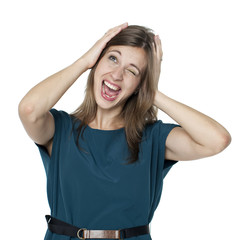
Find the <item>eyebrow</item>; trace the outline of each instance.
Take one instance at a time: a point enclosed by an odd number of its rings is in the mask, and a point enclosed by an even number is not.
[[[131,63],[130,65],[134,67],[138,70],[139,74],[141,74],[141,72],[137,66],[135,64]],[[112,50],[108,52],[117,52],[120,56],[121,54],[122,53],[118,50]]]

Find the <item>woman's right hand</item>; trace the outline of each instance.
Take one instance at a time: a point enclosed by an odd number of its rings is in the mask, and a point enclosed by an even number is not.
[[[103,37],[98,40],[93,46],[91,49],[90,49],[81,57],[87,65],[88,69],[93,67],[97,61],[101,53],[105,47],[108,42],[123,29],[127,27],[129,23],[125,23],[110,29],[105,33]]]

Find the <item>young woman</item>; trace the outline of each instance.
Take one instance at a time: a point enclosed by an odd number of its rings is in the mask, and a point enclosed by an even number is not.
[[[213,119],[165,95],[157,89],[162,57],[161,41],[150,29],[136,25],[130,26],[126,23],[111,29],[87,52],[71,65],[41,82],[34,87],[24,96],[19,105],[19,116],[28,134],[38,147],[43,161],[47,176],[47,187],[49,204],[51,209],[51,216],[46,216],[48,223],[48,228],[45,239],[50,240],[81,238],[123,239],[133,237],[140,240],[150,240],[149,224],[158,205],[162,191],[163,179],[174,164],[181,160],[192,160],[211,156],[220,152],[229,145],[231,138],[226,129]],[[88,69],[91,69],[88,79],[84,101],[74,113],[70,114],[52,108],[75,81]],[[167,123],[157,120],[157,112],[158,108],[166,113],[180,125]]]

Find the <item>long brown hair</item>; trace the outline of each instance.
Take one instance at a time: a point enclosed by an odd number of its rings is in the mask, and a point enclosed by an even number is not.
[[[127,100],[122,109],[119,115],[124,121],[125,125],[124,127],[127,141],[130,152],[129,161],[127,164],[132,164],[138,160],[139,146],[142,139],[142,134],[146,125],[154,123],[157,119],[157,108],[153,106],[154,95],[157,88],[157,80],[155,74],[155,69],[153,55],[153,48],[155,48],[154,35],[152,30],[142,26],[134,25],[130,25],[124,29],[109,41],[103,50],[98,60],[89,73],[87,84],[85,91],[85,97],[82,103],[74,112],[69,114],[75,118],[74,124],[80,120],[80,123],[77,129],[78,134],[77,137],[77,145],[82,150],[79,144],[79,138],[82,134],[88,123],[89,123],[95,119],[97,111],[97,105],[94,96],[93,88],[94,82],[94,74],[97,66],[100,60],[104,55],[110,46],[122,45],[142,48],[145,50],[147,57],[147,65],[141,79],[137,92],[133,93]]]

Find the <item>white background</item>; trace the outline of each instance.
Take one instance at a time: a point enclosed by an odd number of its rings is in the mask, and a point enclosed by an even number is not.
[[[0,2],[1,41],[0,45],[1,113],[1,165],[0,172],[1,196],[0,200],[1,226],[1,239],[43,239],[47,226],[43,215],[49,213],[46,191],[46,180],[43,165],[37,148],[24,130],[18,116],[18,104],[27,91],[43,79],[69,65],[84,53],[110,28],[125,22],[150,27],[160,36],[163,48],[163,60],[159,88],[163,93],[208,115],[220,122],[231,133],[232,143],[228,148],[218,155],[200,160],[181,162],[174,166],[166,178],[160,203],[154,215],[151,225],[151,237],[156,240],[213,240],[240,239],[239,227],[240,223],[240,198],[239,189],[240,177],[239,136],[240,132],[239,121],[240,43],[239,28],[240,18],[238,1],[230,0],[188,0],[142,1],[138,0],[104,1],[86,1],[74,0],[56,1],[10,0]],[[70,113],[79,106],[83,98],[87,74],[86,72],[66,93],[55,106],[58,110],[64,110]],[[159,118],[166,122],[174,121],[159,111]]]

